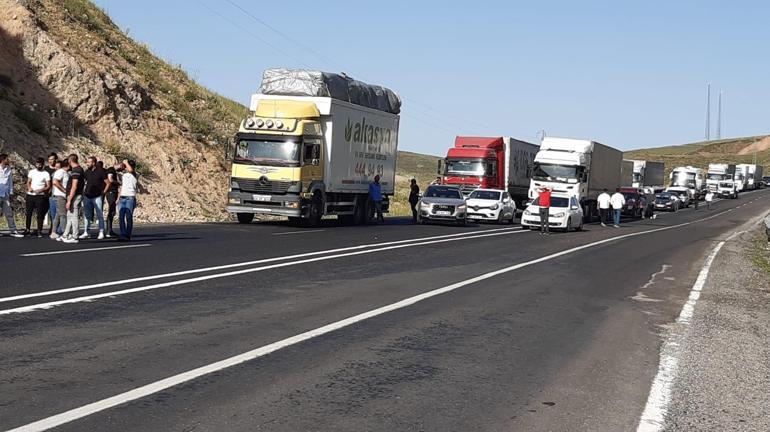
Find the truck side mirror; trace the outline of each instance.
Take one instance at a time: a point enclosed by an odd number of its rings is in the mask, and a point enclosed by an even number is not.
[[[223,143],[224,151],[224,160],[228,161],[233,159],[232,150],[232,140],[231,138],[227,138]]]

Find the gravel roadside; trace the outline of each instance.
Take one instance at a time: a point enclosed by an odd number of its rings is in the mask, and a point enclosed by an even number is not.
[[[695,314],[682,343],[679,373],[674,383],[664,431],[770,431],[770,315],[770,255],[764,235],[764,229],[753,228],[734,237],[726,243],[716,258],[695,310]]]

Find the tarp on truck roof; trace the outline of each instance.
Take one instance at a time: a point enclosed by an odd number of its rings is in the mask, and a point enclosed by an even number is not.
[[[400,113],[401,100],[397,94],[391,90],[381,86],[367,84],[353,79],[344,74],[329,73],[315,70],[273,68],[264,71],[259,93],[267,95],[329,97],[362,106],[395,114]]]

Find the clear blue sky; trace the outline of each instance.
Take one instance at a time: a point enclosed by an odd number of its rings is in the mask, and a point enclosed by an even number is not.
[[[294,41],[283,38],[225,0],[96,0],[131,37],[146,43],[162,58],[184,67],[191,76],[210,89],[246,104],[258,86],[263,69],[271,67],[311,67],[331,71],[344,71],[355,78],[390,87],[404,98],[400,143],[402,149],[441,155],[457,135],[508,135],[534,142],[541,128],[549,135],[590,138],[624,150],[703,140],[705,132],[706,82],[712,82],[714,108],[718,89],[725,90],[722,137],[770,134],[770,56],[766,55],[770,40],[770,5],[764,2],[684,1],[552,1],[530,2],[492,1],[469,2],[421,1],[354,2],[350,0],[274,2],[231,0]],[[713,108],[712,137],[717,117]]]

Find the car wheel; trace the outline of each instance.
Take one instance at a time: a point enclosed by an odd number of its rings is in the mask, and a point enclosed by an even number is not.
[[[565,232],[569,232],[572,227],[572,219],[573,218],[569,217],[565,228]]]
[[[583,223],[582,218],[581,218],[579,226],[574,229],[577,231],[582,231],[583,229]]]
[[[504,223],[504,210],[500,210],[497,220],[497,224],[501,224]]]

